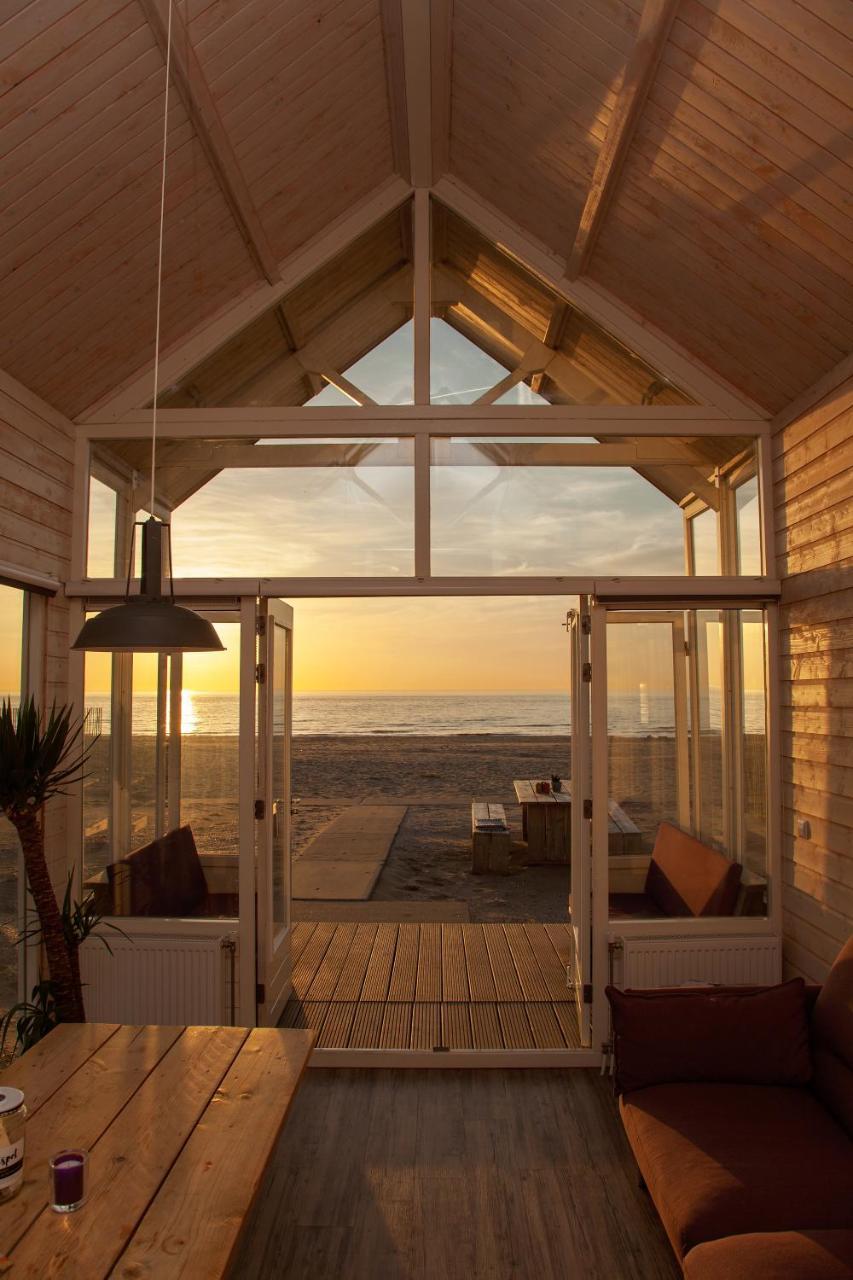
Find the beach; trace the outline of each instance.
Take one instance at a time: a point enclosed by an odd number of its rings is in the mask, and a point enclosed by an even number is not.
[[[571,776],[570,747],[567,735],[325,735],[294,735],[292,756],[293,800],[292,851],[297,858],[316,833],[352,805],[398,805],[406,813],[371,898],[377,902],[448,902],[463,904],[471,921],[557,921],[566,919],[569,879],[566,866],[525,866],[520,812],[512,780]],[[232,735],[192,734],[183,739],[181,818],[192,826],[200,852],[227,853],[236,849],[238,742]],[[649,849],[661,816],[675,817],[674,739],[665,737],[611,738],[613,793],[638,826]],[[510,824],[517,872],[508,876],[471,874],[471,802],[475,799],[503,803]],[[109,860],[106,826],[108,740],[99,740],[85,807],[87,871],[98,870]],[[134,740],[131,815],[132,843],[136,846],[153,837],[153,811],[150,801],[154,763],[153,739],[142,735]]]

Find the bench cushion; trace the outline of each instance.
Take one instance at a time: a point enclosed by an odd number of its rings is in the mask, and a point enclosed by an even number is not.
[[[642,1089],[622,1096],[619,1109],[638,1164],[678,1258],[705,1241],[747,1232],[853,1228],[853,1143],[809,1088],[734,1084],[667,1084]]]
[[[801,977],[769,988],[719,987],[706,990],[686,989],[624,992],[608,985],[606,992],[612,1011],[616,1059],[616,1086],[622,1092],[652,1085],[679,1082],[707,1082],[781,1085],[801,1085],[809,1082],[812,1073],[805,985]]]
[[[853,935],[837,957],[818,996],[812,1016],[813,1035],[814,1089],[853,1139]]]
[[[186,916],[196,913],[202,906],[207,896],[207,884],[191,828],[184,825],[139,848],[120,861],[107,867],[114,901],[125,905],[125,913],[134,916]]]
[[[669,823],[663,822],[659,825],[644,891],[665,916],[676,917],[730,916],[735,912],[741,875],[740,865]]]
[[[750,1233],[701,1244],[688,1253],[684,1266],[684,1280],[853,1280],[853,1231],[837,1230],[764,1233]]]

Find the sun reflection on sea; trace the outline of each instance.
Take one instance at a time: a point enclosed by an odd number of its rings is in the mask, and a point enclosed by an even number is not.
[[[181,722],[182,734],[191,734],[199,731],[199,713],[192,690],[183,689],[181,695]]]

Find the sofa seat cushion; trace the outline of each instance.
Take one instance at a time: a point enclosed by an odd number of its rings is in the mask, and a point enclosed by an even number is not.
[[[703,1242],[745,1232],[835,1228],[853,1228],[853,1143],[809,1089],[791,1086],[679,1083],[651,1086],[623,1096],[619,1103],[623,1121],[641,1172],[677,1255],[682,1259],[691,1248]]]
[[[853,1280],[853,1231],[842,1230],[795,1232],[753,1233],[730,1237],[699,1245],[688,1254],[684,1264],[684,1280]]]
[[[611,919],[628,918],[639,918],[643,919],[658,918],[663,918],[664,914],[654,901],[644,893],[610,893],[609,898],[609,914]]]

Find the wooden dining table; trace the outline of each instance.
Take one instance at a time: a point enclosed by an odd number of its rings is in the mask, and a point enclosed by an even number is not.
[[[556,793],[550,788],[547,792],[538,791],[539,780],[523,779],[512,782],[522,813],[522,835],[528,846],[528,860],[537,863],[568,863],[570,859],[571,839],[571,795],[568,783],[563,783],[562,789]]]
[[[0,1205],[0,1273],[17,1280],[62,1276],[72,1280],[174,1280],[212,1280],[227,1275],[242,1230],[312,1051],[313,1033],[306,1030],[63,1024],[0,1074],[0,1084],[24,1090],[27,1109],[24,1180],[16,1197]],[[49,1208],[48,1162],[51,1155],[67,1147],[89,1150],[87,1198],[74,1214],[57,1214]]]

